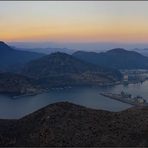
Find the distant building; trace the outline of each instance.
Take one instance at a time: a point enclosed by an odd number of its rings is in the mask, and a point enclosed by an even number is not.
[[[146,101],[145,100],[141,98],[137,98],[137,101],[140,103],[145,103]]]
[[[126,83],[128,80],[128,75],[126,73],[123,77],[123,79]]]

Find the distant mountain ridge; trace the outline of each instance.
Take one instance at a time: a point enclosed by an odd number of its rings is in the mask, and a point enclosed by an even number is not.
[[[53,47],[52,49],[52,47],[44,48],[23,48],[13,47],[14,49],[22,51],[36,52],[37,53],[50,54],[56,52],[63,52],[68,54],[72,54],[78,50],[66,48],[57,48]]]
[[[19,93],[19,88],[27,87],[27,86],[32,88],[32,82],[31,85],[28,81],[28,79],[33,80],[33,88],[34,90],[34,86],[39,86],[44,89],[45,88],[55,87],[78,85],[102,85],[115,82],[121,80],[122,76],[120,72],[111,68],[107,68],[86,62],[78,59],[69,54],[58,52],[47,55],[36,53],[16,50],[12,48],[3,42],[0,42],[0,72],[1,72],[0,76],[3,75],[3,79],[7,82],[3,81],[1,78],[2,86],[6,83],[5,88],[6,89],[1,88],[2,92],[11,92],[11,88],[15,93],[15,88]],[[19,87],[15,86],[12,84],[16,82],[18,83],[22,82],[22,84],[23,85],[19,84]],[[13,74],[12,73],[12,72],[19,73],[19,75]],[[10,74],[5,73],[10,71]],[[24,85],[23,83],[27,84],[28,85]]]
[[[33,52],[22,51],[16,50],[12,48],[5,43],[1,41],[0,42],[0,71],[14,71],[19,69],[20,68],[25,64],[30,61],[41,57],[45,55],[43,54],[41,54]]]
[[[148,57],[146,57],[137,52],[133,51],[129,51],[121,48],[114,48],[116,49],[108,50],[110,51],[100,53],[92,52],[79,51],[74,53],[73,56],[77,58],[85,61],[88,62],[99,65],[112,68],[121,69],[148,69]]]
[[[26,65],[22,71],[22,74],[26,75],[26,76],[35,78],[40,80],[40,82],[43,82],[49,85],[54,84],[60,85],[81,84],[96,84],[102,82],[110,82],[121,79],[121,73],[118,71],[112,69],[108,69],[101,66],[99,66],[85,62],[65,53],[58,52],[43,57],[39,59],[30,62]]]

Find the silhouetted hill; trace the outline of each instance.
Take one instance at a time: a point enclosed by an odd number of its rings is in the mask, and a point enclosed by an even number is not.
[[[6,44],[4,42],[0,41],[0,71],[15,71],[22,67],[23,65],[32,60],[42,57],[45,54],[41,54],[32,52],[22,51],[16,50],[12,48]]]
[[[122,48],[117,48],[109,50],[105,53],[116,54],[129,54],[129,51],[126,50]]]
[[[17,120],[0,120],[0,146],[28,146],[26,147],[35,146],[33,147],[40,146],[65,147],[95,147],[93,146],[100,147],[116,147],[114,146],[123,147],[148,147],[148,126],[147,128],[148,120],[148,107],[140,108],[132,108],[125,111],[115,113],[101,110],[95,110],[84,107],[66,102],[62,102],[49,105],[21,119]]]
[[[78,50],[66,48],[54,48],[50,47],[46,48],[24,48],[14,47],[14,49],[23,51],[27,51],[31,52],[29,51],[39,53],[49,54],[57,52],[63,52],[69,54],[71,54],[75,52],[76,51]]]
[[[24,75],[38,79],[39,79],[40,83],[50,85],[54,85],[58,86],[65,85],[75,85],[92,84],[96,84],[108,82],[112,82],[121,78],[121,75],[119,71],[104,68],[104,67],[94,65],[77,59],[72,56],[65,53],[62,53],[58,52],[43,57],[39,59],[32,61],[25,66],[21,74],[26,74]]]
[[[147,69],[148,67],[148,57],[146,57],[142,55],[141,54],[134,51],[128,51],[124,49],[120,48],[115,48],[117,49],[108,50],[110,51],[100,53],[90,52],[79,51],[74,53],[73,56],[77,58],[91,63],[108,67],[119,69]]]

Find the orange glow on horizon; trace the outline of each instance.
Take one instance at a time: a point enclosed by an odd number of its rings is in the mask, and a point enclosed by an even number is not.
[[[1,21],[0,26],[0,40],[9,41],[42,41],[65,42],[148,42],[148,26],[147,13],[148,8],[144,2],[139,3],[125,2],[120,3],[118,2],[23,2],[19,3],[19,2],[4,3],[0,2],[4,5],[0,5],[0,17]]]
[[[148,36],[148,31],[147,27],[143,27],[143,26],[138,28],[133,26],[133,27],[129,25],[121,26],[95,26],[96,25],[90,26],[86,26],[81,25],[77,26],[69,26],[63,27],[58,26],[40,27],[35,27],[21,28],[17,28],[9,29],[6,31],[1,31],[1,32],[0,36],[1,40],[14,41],[31,41],[29,40],[36,41],[56,41],[60,42],[65,41],[74,41],[78,42],[80,41],[85,42],[92,41],[90,42],[109,41],[116,41],[120,42],[124,41],[128,42],[132,41],[147,42]]]

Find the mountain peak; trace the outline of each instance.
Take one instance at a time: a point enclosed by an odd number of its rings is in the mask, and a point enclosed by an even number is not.
[[[0,50],[6,50],[11,49],[12,50],[5,42],[1,41],[0,42]]]
[[[0,45],[4,45],[8,46],[5,42],[1,41],[0,40]]]
[[[0,44],[6,44],[2,41],[0,41]]]
[[[17,50],[10,46],[5,43],[6,42],[0,41],[0,71],[13,71],[13,72],[18,70],[21,69],[22,66],[26,63],[32,60],[34,60],[43,56],[42,54],[30,52]]]
[[[123,53],[128,52],[128,51],[122,48],[116,48],[112,49],[106,52],[109,53]]]
[[[58,52],[60,51],[52,53],[51,52],[50,56],[57,56],[64,55],[68,55],[68,56],[70,55],[63,52]]]

